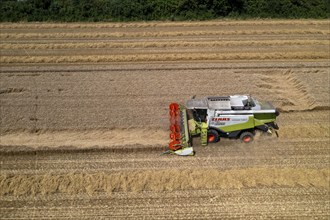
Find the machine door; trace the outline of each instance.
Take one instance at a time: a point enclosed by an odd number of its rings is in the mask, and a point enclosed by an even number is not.
[[[209,123],[209,127],[215,127],[221,129],[222,131],[229,132],[238,130],[242,130],[252,128],[254,127],[254,118],[253,114],[235,115],[231,115],[219,114],[214,117],[211,117]]]

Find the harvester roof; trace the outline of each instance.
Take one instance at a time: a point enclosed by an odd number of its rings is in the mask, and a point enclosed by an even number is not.
[[[238,110],[242,109],[246,106],[249,101],[249,96],[245,95],[236,95],[232,96],[217,96],[207,97],[200,99],[191,99],[187,101],[186,106],[189,109],[203,109],[222,110],[229,110],[236,109]],[[251,99],[250,102],[252,101]]]

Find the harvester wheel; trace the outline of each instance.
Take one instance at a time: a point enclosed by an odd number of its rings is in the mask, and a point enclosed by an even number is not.
[[[245,143],[251,143],[254,139],[254,135],[250,132],[243,132],[240,136],[240,140]]]
[[[211,130],[213,129],[209,130],[208,129],[207,140],[208,138],[208,143],[215,143],[219,141],[220,140],[219,133],[215,130]]]

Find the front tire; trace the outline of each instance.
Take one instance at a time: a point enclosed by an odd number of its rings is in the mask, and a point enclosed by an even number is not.
[[[208,130],[207,139],[209,144],[210,143],[215,143],[219,141],[220,140],[219,133],[217,131],[210,129],[212,130]]]
[[[253,142],[254,138],[254,135],[250,132],[243,132],[240,136],[240,140],[245,143],[249,143]]]

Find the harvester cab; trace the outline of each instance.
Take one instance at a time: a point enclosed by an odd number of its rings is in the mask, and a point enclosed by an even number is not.
[[[235,95],[231,96],[225,96],[207,97],[200,99],[193,98],[187,101],[186,106],[173,103],[169,104],[170,122],[170,138],[169,149],[166,153],[175,154],[185,156],[194,154],[192,146],[192,138],[196,136],[200,136],[201,145],[205,146],[209,143],[217,143],[221,138],[240,139],[243,143],[248,143],[252,142],[257,131],[264,132],[270,134],[275,133],[278,137],[277,130],[279,129],[276,123],[276,118],[279,114],[278,110],[269,102],[261,102],[248,95]]]

